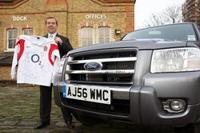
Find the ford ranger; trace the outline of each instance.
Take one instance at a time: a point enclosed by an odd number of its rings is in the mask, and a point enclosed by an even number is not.
[[[56,76],[54,85],[55,99],[57,105],[62,108],[64,119],[65,117],[65,111],[70,110],[77,119],[84,124],[94,124],[101,121],[114,120],[120,121],[126,123],[141,125],[161,125],[173,127],[176,133],[200,133],[200,35],[197,26],[193,23],[178,23],[142,29],[129,33],[120,41],[103,44],[92,45],[85,47],[76,49],[71,51],[62,59],[60,69]]]

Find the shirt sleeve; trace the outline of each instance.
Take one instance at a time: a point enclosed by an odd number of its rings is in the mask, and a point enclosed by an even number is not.
[[[14,79],[16,78],[16,69],[18,62],[17,58],[18,59],[19,46],[20,45],[16,45],[14,51],[13,60],[12,61],[11,74],[11,78]]]
[[[16,45],[15,46],[13,58],[12,62],[11,73],[11,78],[14,79],[15,79],[17,74],[16,73],[17,70],[16,69],[18,63],[24,51],[25,40],[24,39],[20,39],[20,37],[18,37],[16,41]]]

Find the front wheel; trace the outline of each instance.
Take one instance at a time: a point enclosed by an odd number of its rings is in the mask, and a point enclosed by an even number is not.
[[[63,118],[67,126],[70,128],[72,127],[72,117],[71,110],[66,108],[62,106],[61,105],[61,109],[63,116]]]
[[[182,127],[176,127],[174,130],[175,133],[200,133],[200,123],[193,123],[195,124],[190,124],[186,126]]]

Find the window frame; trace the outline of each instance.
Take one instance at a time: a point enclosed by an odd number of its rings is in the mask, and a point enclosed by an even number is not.
[[[6,51],[14,51],[14,46],[13,48],[9,48],[9,44],[10,40],[15,40],[15,43],[18,35],[18,28],[13,27],[15,28],[7,28],[6,31],[6,36],[7,34],[6,40],[7,44],[6,42],[7,47],[6,45]],[[16,37],[9,38],[10,34],[8,33],[11,32],[9,31],[14,32],[10,30],[17,30],[16,31],[16,36]],[[11,35],[11,36],[15,36],[15,35]],[[15,45],[16,44],[12,45],[15,46]],[[11,33],[13,34],[15,33]]]

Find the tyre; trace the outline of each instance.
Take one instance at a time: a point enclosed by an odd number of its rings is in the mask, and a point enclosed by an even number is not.
[[[88,126],[93,126],[102,122],[103,121],[95,117],[85,115],[85,114],[75,112],[71,113],[73,112],[71,110],[66,108],[67,107],[61,106],[61,110],[63,115],[63,118],[67,126],[70,127],[72,126],[72,113],[73,115],[76,119],[77,120],[81,122],[83,124],[81,125]]]
[[[66,108],[61,105],[61,109],[63,116],[63,118],[67,126],[70,128],[72,127],[72,117],[71,110],[70,110]]]
[[[190,124],[184,127],[176,127],[174,130],[175,133],[200,133],[200,123],[196,123],[194,124]]]

